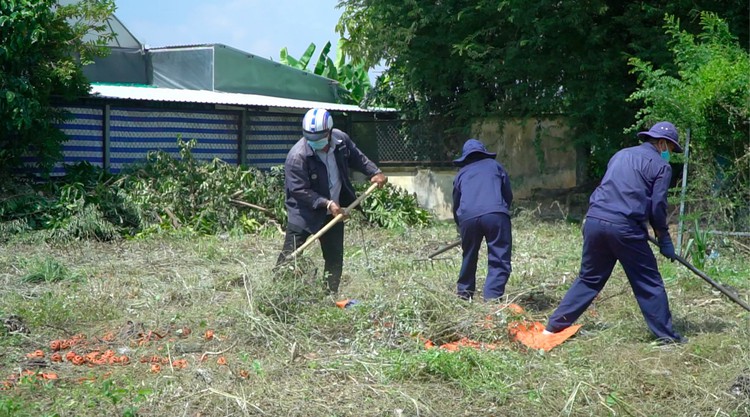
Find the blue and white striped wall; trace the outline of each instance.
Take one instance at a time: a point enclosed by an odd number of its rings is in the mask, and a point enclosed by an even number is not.
[[[262,169],[269,169],[273,166],[284,164],[288,151],[301,137],[301,115],[292,115],[284,113],[262,112],[248,112],[245,134],[247,139],[247,165]]]
[[[113,107],[109,116],[110,136],[109,151],[110,172],[118,172],[126,165],[143,160],[150,150],[161,150],[175,157],[179,157],[178,137],[185,141],[193,139],[197,142],[192,152],[196,159],[211,160],[218,158],[230,164],[238,164],[239,118],[238,113],[223,113],[199,111],[167,111],[148,109],[133,109]]]
[[[197,141],[192,153],[197,159],[209,161],[218,158],[230,164],[243,164],[265,170],[284,163],[288,151],[300,137],[300,122],[302,115],[278,112],[244,111],[225,111],[173,110],[148,108],[103,106],[97,107],[72,106],[64,108],[73,114],[72,119],[61,124],[59,128],[71,138],[63,144],[63,161],[54,168],[53,175],[64,175],[64,164],[73,164],[84,161],[116,173],[129,164],[143,161],[150,150],[162,150],[178,158],[177,138]]]
[[[104,155],[102,150],[103,112],[103,108],[73,107],[64,108],[73,114],[74,119],[64,123],[60,128],[70,138],[63,146],[63,160],[62,164],[57,164],[53,170],[52,175],[60,175],[64,174],[63,164],[74,164],[80,162],[87,161],[93,165],[100,167],[104,167]]]

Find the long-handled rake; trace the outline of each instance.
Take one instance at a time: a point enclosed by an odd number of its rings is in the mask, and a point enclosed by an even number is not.
[[[425,263],[429,262],[432,267],[435,261],[446,262],[453,264],[454,260],[450,258],[438,258],[438,256],[462,244],[460,239],[456,241],[442,247],[429,254],[426,258],[416,259],[415,258],[414,262],[419,263]]]

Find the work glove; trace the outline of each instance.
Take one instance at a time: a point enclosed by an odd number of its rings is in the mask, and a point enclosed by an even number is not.
[[[667,236],[666,238],[659,238],[658,243],[659,249],[661,254],[672,261],[676,260],[676,254],[674,246],[670,237]]]

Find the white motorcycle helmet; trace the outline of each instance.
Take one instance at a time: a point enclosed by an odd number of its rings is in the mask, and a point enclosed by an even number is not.
[[[333,127],[333,121],[332,117],[328,111],[324,109],[314,108],[316,109],[310,109],[304,116],[302,125],[303,131],[303,136],[309,141],[318,141],[327,137]]]

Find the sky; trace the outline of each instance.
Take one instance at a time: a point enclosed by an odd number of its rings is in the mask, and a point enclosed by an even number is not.
[[[339,0],[212,0],[115,0],[117,17],[140,42],[148,47],[220,43],[265,58],[279,62],[279,51],[286,46],[291,57],[300,58],[311,42],[317,46],[311,67],[317,59],[318,54],[326,42],[331,41],[332,49],[329,55],[333,60],[339,35],[334,30],[342,11],[336,8]],[[375,77],[380,70],[371,71],[371,80]]]

